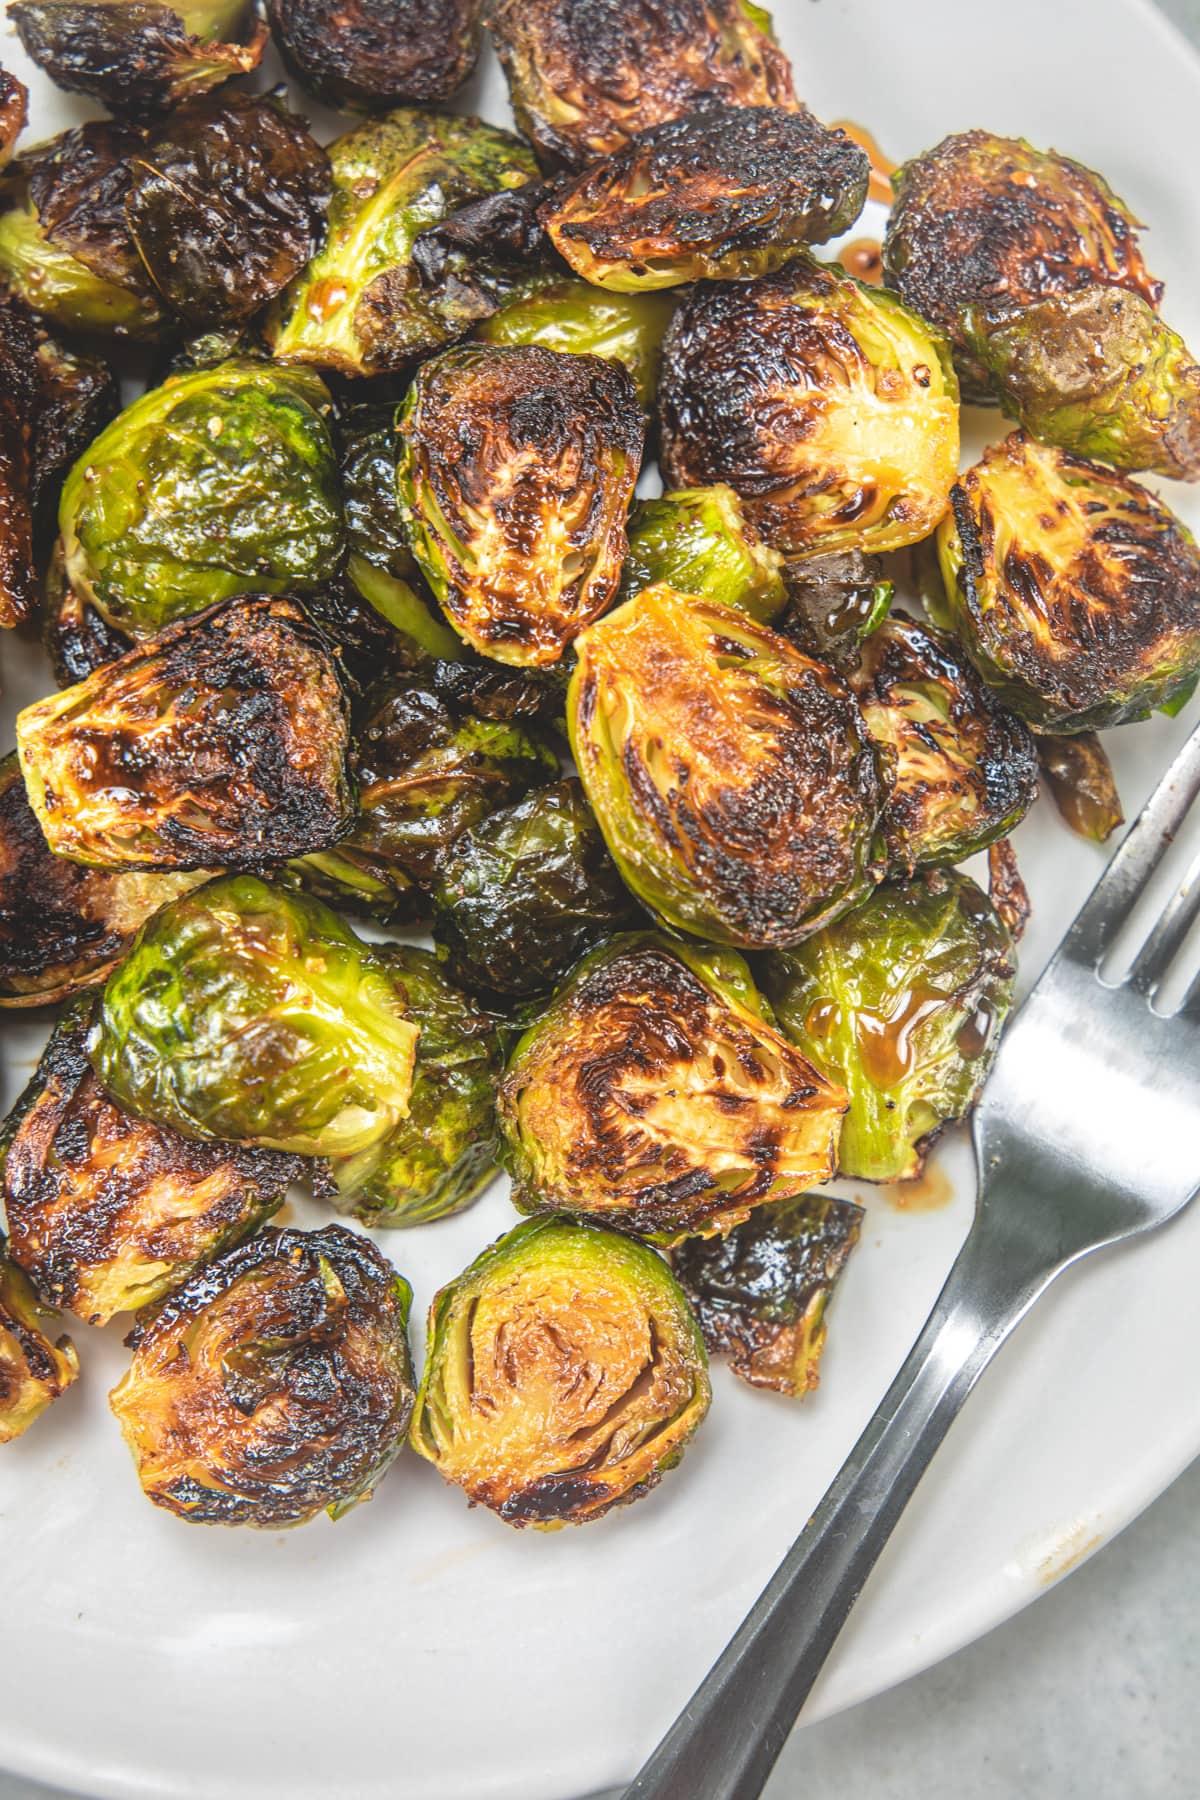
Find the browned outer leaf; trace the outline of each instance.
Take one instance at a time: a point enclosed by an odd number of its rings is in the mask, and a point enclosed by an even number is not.
[[[1101,740],[1094,732],[1070,736],[1054,735],[1038,736],[1037,743],[1039,761],[1061,816],[1076,834],[1102,844],[1125,820],[1112,768]]]

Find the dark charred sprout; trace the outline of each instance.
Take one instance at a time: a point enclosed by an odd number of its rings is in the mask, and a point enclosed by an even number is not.
[[[248,867],[329,847],[348,831],[354,818],[354,789],[348,773],[349,724],[347,703],[328,646],[295,600],[260,595],[224,603],[197,618],[181,621],[78,684],[25,708],[17,720],[18,751],[30,804],[54,853],[101,868],[200,869]]]
[[[629,522],[629,547],[622,573],[621,596],[628,599],[662,581],[678,592],[741,610],[765,625],[771,623],[788,601],[781,555],[759,539],[745,517],[740,500],[730,487],[720,486],[675,491],[635,503]]]
[[[1200,554],[1189,531],[1152,493],[1127,477],[1014,432],[961,477],[937,538],[949,619],[983,678],[1010,708],[1040,730],[1065,733],[1099,729],[1143,717],[1187,694],[1200,668]]]
[[[827,1333],[825,1310],[846,1261],[858,1240],[864,1211],[857,1204],[825,1195],[805,1194],[755,1209],[747,1220],[723,1236],[688,1240],[672,1253],[673,1269],[699,1321],[708,1351],[729,1354],[733,1372],[752,1386],[768,1388],[800,1399],[817,1387]]]
[[[679,1459],[710,1403],[707,1363],[699,1328],[667,1264],[646,1245],[594,1225],[548,1216],[519,1225],[483,1252],[465,1272],[437,1294],[430,1310],[426,1363],[411,1429],[411,1445],[449,1480],[512,1526],[548,1529],[587,1522],[650,1491]]]
[[[136,114],[164,110],[258,67],[268,34],[248,0],[182,0],[175,6],[160,0],[9,0],[8,14],[28,55],[59,87],[100,101],[114,112]]]
[[[644,431],[638,396],[626,368],[609,360],[528,346],[470,345],[451,350],[421,367],[404,408],[398,482],[401,513],[416,560],[452,626],[471,647],[501,662],[531,667],[558,661],[577,633],[607,608],[616,592],[627,544],[626,516],[640,468]]]
[[[98,668],[117,659],[132,647],[132,640],[113,629],[90,602],[71,590],[66,580],[61,538],[55,544],[48,560],[42,589],[42,640],[58,686],[67,687],[84,680]]]
[[[436,661],[428,673],[436,692],[455,707],[468,709],[478,716],[499,721],[537,723],[565,734],[565,705],[569,671],[561,664],[535,669],[514,668],[485,659],[462,656],[452,661]]]
[[[618,875],[577,780],[571,778],[534,792],[518,803],[493,812],[465,832],[439,862],[432,891],[435,939],[447,954],[452,972],[470,989],[515,1000],[548,992],[587,949],[638,920],[639,911]]]
[[[28,91],[20,81],[0,66],[0,170],[4,169],[11,159],[16,142],[27,122],[28,116]]]
[[[895,584],[884,577],[882,559],[856,550],[811,557],[785,564],[788,609],[777,628],[807,654],[840,667],[854,667],[864,642],[889,615]]]
[[[0,628],[11,628],[29,616],[34,604],[36,581],[33,553],[33,523],[30,492],[32,465],[33,421],[36,401],[35,364],[37,335],[27,310],[11,297],[0,293]]]
[[[803,1192],[832,1176],[846,1095],[794,1049],[771,1021],[742,958],[733,952],[671,942],[649,933],[617,938],[586,957],[517,1044],[499,1090],[498,1110],[517,1207],[530,1212],[546,1208],[592,1216],[667,1244],[690,1234],[729,1230],[760,1204]]]
[[[87,996],[63,1013],[33,1078],[4,1127],[3,1190],[12,1253],[44,1298],[95,1325],[160,1299],[204,1263],[249,1234],[278,1209],[289,1184],[303,1176],[303,1159],[232,1143],[200,1143],[137,1117],[104,1093],[88,1061],[86,1044],[93,1003]]]
[[[100,358],[81,355],[43,329],[39,329],[34,368],[35,387],[30,468],[30,495],[36,537],[54,536],[59,492],[65,472],[119,410],[119,391],[112,369]]]
[[[905,1180],[919,1175],[928,1145],[947,1121],[959,1118],[973,1106],[990,1066],[1011,1001],[1014,972],[1011,937],[984,893],[965,875],[937,870],[908,883],[887,883],[860,907],[790,951],[771,954],[765,986],[782,1025],[806,1057],[850,1094],[838,1155],[838,1171],[846,1177],[875,1181]]]
[[[1134,215],[1097,173],[1068,158],[1036,149],[1027,142],[975,130],[949,136],[932,149],[904,164],[893,176],[894,200],[884,241],[884,273],[906,303],[949,337],[971,398],[989,396],[988,378],[965,328],[965,314],[974,305],[1002,306],[1017,311],[1051,297],[1098,286],[1122,286],[1156,307],[1163,291],[1142,262]]]
[[[1086,732],[1072,736],[1042,735],[1036,740],[1040,766],[1060,814],[1074,832],[1096,843],[1104,843],[1125,819],[1112,768],[1102,742],[1095,733]]]
[[[476,1198],[495,1172],[499,1151],[494,1086],[500,1060],[496,1022],[446,976],[436,956],[417,947],[392,945],[377,952],[403,996],[408,1017],[421,1028],[408,1115],[380,1143],[354,1157],[331,1160],[330,1173],[339,1193],[338,1206],[373,1227],[402,1227],[426,1223],[459,1212]]]
[[[314,372],[249,361],[233,361],[170,380],[128,406],[77,461],[64,486],[59,515],[68,584],[119,630],[139,638],[231,594],[317,590],[338,572],[344,535],[335,455],[328,426],[329,393]]]
[[[28,1278],[7,1255],[4,1234],[0,1231],[0,1445],[15,1440],[79,1377],[79,1359],[70,1338],[53,1336],[57,1322],[56,1315],[40,1302]]]
[[[334,183],[326,244],[282,298],[270,327],[274,354],[285,362],[314,363],[354,377],[396,370],[464,335],[496,302],[480,303],[466,286],[453,280],[422,289],[411,258],[414,238],[471,198],[524,184],[535,171],[529,150],[510,134],[475,119],[408,110],[359,125],[328,147]]]
[[[789,63],[773,37],[769,13],[745,0],[515,0],[488,0],[484,16],[507,76],[516,120],[546,165],[581,168],[618,149],[634,135],[712,101],[740,107],[797,105]]]
[[[288,67],[307,91],[331,108],[355,111],[378,111],[407,102],[429,104],[447,99],[461,87],[474,68],[479,49],[478,0],[349,0],[267,0],[271,28]]]
[[[870,167],[864,153],[842,131],[825,127],[804,108],[713,106],[652,127],[570,181],[555,186],[538,212],[554,247],[578,276],[600,287],[633,292],[672,287],[689,281],[758,276],[788,261],[801,245],[823,243],[850,228],[865,204]]]
[[[305,1522],[323,1510],[336,1519],[370,1496],[403,1445],[415,1395],[406,1332],[412,1290],[370,1241],[334,1224],[316,1232],[271,1229],[197,1272],[158,1308],[142,1315],[128,1341],[134,1353],[131,1368],[109,1397],[148,1498],[185,1521],[277,1529]]]
[[[988,892],[992,906],[1015,946],[1023,937],[1033,910],[1027,887],[1021,875],[1018,859],[1011,838],[996,840],[987,850]]]
[[[475,337],[487,343],[505,345],[539,345],[549,350],[600,355],[623,363],[633,377],[643,409],[648,412],[653,407],[663,338],[674,311],[674,299],[667,296],[610,292],[568,277],[542,276],[531,281],[475,329]]]
[[[889,788],[886,759],[870,739],[856,699],[839,676],[741,613],[682,595],[659,584],[596,623],[581,639],[567,706],[571,741],[583,785],[617,866],[635,896],[667,925],[710,940],[751,948],[791,944],[865,897],[883,870],[879,822]]]
[[[870,553],[895,549],[926,537],[944,514],[959,461],[958,387],[944,342],[892,295],[857,282],[802,255],[760,280],[697,286],[682,302],[667,334],[659,389],[664,479],[674,488],[726,482],[739,494],[749,523],[782,552],[800,556],[857,548]]]

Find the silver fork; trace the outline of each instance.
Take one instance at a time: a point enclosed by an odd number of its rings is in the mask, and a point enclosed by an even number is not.
[[[927,1466],[985,1366],[1055,1276],[1087,1254],[1163,1225],[1182,1209],[1200,1187],[1200,977],[1170,1018],[1150,1006],[1200,911],[1200,856],[1195,857],[1120,985],[1103,982],[1099,970],[1200,790],[1200,729],[1177,756],[1004,1038],[973,1126],[980,1185],[975,1222],[922,1333],[846,1463],[736,1635],[625,1794],[625,1800],[751,1800],[760,1794],[781,1747],[861,1589]]]

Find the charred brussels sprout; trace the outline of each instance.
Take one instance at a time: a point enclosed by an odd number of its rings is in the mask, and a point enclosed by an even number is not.
[[[105,1094],[88,1062],[86,1044],[93,1002],[87,997],[64,1012],[30,1084],[4,1128],[3,1189],[12,1253],[44,1297],[95,1325],[159,1299],[220,1252],[249,1234],[278,1208],[290,1183],[303,1175],[303,1159],[235,1144],[199,1143],[134,1116]]]
[[[827,1332],[825,1313],[832,1291],[859,1236],[864,1211],[856,1204],[823,1195],[807,1194],[755,1209],[750,1218],[723,1237],[689,1240],[672,1253],[673,1268],[696,1314],[709,1352],[730,1354],[732,1371],[747,1383],[801,1398],[817,1387]]]
[[[579,630],[605,610],[616,592],[626,547],[626,517],[643,455],[643,422],[632,380],[625,368],[597,357],[558,353],[536,346],[472,346],[448,351],[420,369],[403,412],[398,482],[401,512],[415,557],[452,626],[471,647],[501,662],[534,666],[558,661]]]
[[[70,1338],[50,1336],[57,1322],[55,1314],[40,1302],[26,1275],[11,1260],[6,1252],[4,1235],[0,1231],[0,1445],[17,1438],[78,1378],[79,1360]]]
[[[740,496],[748,519],[766,540],[792,556],[854,548],[876,553],[899,548],[927,536],[945,512],[959,461],[958,387],[943,341],[892,295],[867,287],[801,256],[778,272],[755,281],[699,286],[683,301],[667,334],[660,388],[663,469],[668,485],[685,487],[726,481]]]
[[[20,305],[0,292],[0,628],[11,628],[28,616],[33,606],[36,580],[33,557],[33,525],[30,490],[31,472],[32,420],[35,403],[34,362],[37,341],[33,323]]]
[[[720,486],[670,492],[636,503],[630,519],[628,554],[622,572],[622,597],[629,598],[662,581],[676,591],[739,609],[765,625],[771,623],[787,602],[782,556],[762,541],[746,520],[740,500],[730,487]]]
[[[587,1522],[650,1491],[679,1457],[708,1409],[710,1394],[705,1351],[698,1327],[667,1264],[651,1249],[615,1232],[550,1216],[520,1225],[493,1244],[460,1277],[439,1292],[431,1306],[426,1363],[412,1424],[412,1447],[476,1503],[485,1504],[509,1525],[548,1528]]]
[[[676,286],[693,280],[744,277],[764,273],[791,259],[800,245],[822,243],[848,229],[865,204],[869,174],[867,155],[840,130],[827,128],[805,110],[715,106],[651,127],[568,183],[554,187],[538,213],[556,250],[579,276],[600,287],[635,292]]]
[[[523,185],[536,171],[529,150],[511,135],[475,119],[403,110],[359,126],[329,146],[334,185],[326,245],[283,297],[270,328],[275,356],[286,362],[314,363],[355,377],[398,369],[465,334],[493,304],[481,308],[465,287],[452,282],[422,290],[411,260],[415,236],[475,196]]]
[[[1134,216],[1097,173],[1057,153],[1038,151],[1027,142],[975,130],[951,136],[901,167],[893,176],[894,200],[884,242],[885,275],[906,302],[950,339],[971,398],[988,396],[988,377],[963,328],[968,307],[983,304],[1021,308],[1054,296],[1094,286],[1120,286],[1157,305],[1163,288],[1147,271],[1140,252]]]
[[[474,67],[479,48],[478,0],[350,0],[267,0],[271,27],[286,63],[306,90],[330,107],[351,110],[378,110],[407,102],[429,103],[447,99],[464,83]]]
[[[55,543],[48,562],[42,588],[42,642],[53,669],[56,685],[65,687],[84,680],[97,669],[116,660],[132,647],[131,639],[113,629],[89,601],[72,591],[66,581],[62,543],[60,538]]]
[[[198,618],[181,621],[79,683],[25,709],[17,719],[18,750],[30,803],[53,852],[102,868],[185,869],[259,867],[264,862],[324,849],[346,834],[354,818],[354,791],[348,774],[349,712],[329,649],[297,603],[284,597],[259,596],[225,603]]]
[[[769,14],[744,0],[528,0],[488,0],[485,17],[507,75],[515,117],[545,163],[581,168],[616,150],[646,128],[689,112],[709,99],[733,106],[796,106],[790,66],[772,34]]]
[[[792,943],[865,896],[883,871],[878,822],[886,797],[884,760],[871,741],[856,701],[840,677],[738,612],[681,596],[663,584],[645,591],[591,628],[581,639],[567,707],[572,746],[585,790],[618,868],[637,898],[671,927],[750,949]]]
[[[406,1333],[411,1288],[368,1240],[334,1224],[318,1232],[271,1229],[196,1273],[156,1310],[140,1319],[128,1341],[134,1352],[131,1368],[109,1397],[148,1498],[185,1521],[276,1529],[305,1522],[323,1510],[336,1519],[370,1496],[403,1445],[415,1395]]]
[[[1061,816],[1076,834],[1098,843],[1104,843],[1125,819],[1112,768],[1102,743],[1095,733],[1082,733],[1074,736],[1041,735],[1037,741],[1040,765]]]
[[[540,278],[515,295],[475,329],[475,337],[487,343],[503,345],[538,345],[554,351],[600,355],[623,363],[633,377],[643,409],[649,411],[654,401],[663,339],[674,309],[674,299],[658,295],[610,293],[579,280]]]
[[[28,92],[24,85],[0,66],[0,170],[4,169],[10,160],[17,140],[28,121]]]
[[[895,781],[882,818],[892,869],[911,874],[921,865],[958,862],[1008,834],[1026,813],[1037,794],[1038,761],[1029,727],[1005,708],[987,688],[952,637],[894,614],[862,643],[858,664],[846,677],[860,704],[869,734],[895,752]]]
[[[267,36],[248,0],[185,0],[173,7],[162,0],[11,0],[7,10],[27,54],[61,88],[88,95],[118,112],[140,113],[164,109],[258,67]]]
[[[500,1088],[498,1108],[517,1207],[528,1212],[550,1207],[592,1216],[668,1244],[688,1234],[729,1230],[761,1203],[799,1193],[832,1177],[846,1095],[791,1046],[770,1021],[745,963],[736,953],[670,943],[648,933],[617,939],[587,956],[516,1045]]]
[[[1061,733],[1099,729],[1140,718],[1187,695],[1200,667],[1200,554],[1189,531],[1153,494],[1128,478],[1015,433],[988,451],[954,488],[953,509],[938,531],[938,546],[950,619],[980,673],[1007,705],[1038,729]]]
[[[493,1089],[500,1056],[495,1021],[445,976],[435,955],[412,946],[388,946],[377,953],[403,996],[408,1016],[420,1029],[409,1114],[381,1143],[357,1156],[332,1161],[330,1171],[339,1193],[341,1208],[374,1227],[418,1225],[456,1213],[471,1203],[495,1171],[499,1150]]]
[[[1014,970],[1010,936],[983,892],[967,876],[937,871],[911,882],[884,885],[862,906],[791,951],[771,954],[765,984],[783,1027],[808,1058],[849,1092],[849,1109],[841,1136],[837,1167],[843,1176],[874,1181],[905,1180],[919,1175],[927,1147],[946,1122],[963,1116],[973,1105],[990,1066],[1011,1001]]]
[[[58,497],[63,475],[119,409],[119,391],[112,369],[102,359],[80,355],[43,330],[39,331],[34,368],[35,393],[31,450],[30,499],[38,536],[52,536],[56,525]]]
[[[350,1155],[379,1143],[408,1112],[418,1028],[405,1014],[403,999],[380,960],[326,906],[248,875],[222,878],[166,906],[142,928],[129,954],[106,984],[90,1049],[96,1072],[112,1096],[144,1117],[198,1139],[236,1139],[299,1154]]]
[[[777,628],[815,659],[853,668],[865,640],[877,629],[890,612],[895,584],[884,578],[882,559],[854,550],[811,557],[785,565],[788,599],[787,612]],[[939,595],[942,582],[933,558],[933,573]]]
[[[173,379],[143,395],[114,420],[76,463],[64,485],[59,514],[68,584],[118,629],[139,638],[229,595],[286,590],[303,593],[329,581],[337,571],[344,543],[335,455],[326,419],[330,395],[316,374],[250,361],[233,361]]]
[[[515,999],[545,993],[594,944],[637,920],[638,911],[607,854],[603,837],[584,799],[578,780],[566,779],[491,814],[465,833],[440,861],[433,888],[435,938],[448,954],[452,971],[470,988]]]

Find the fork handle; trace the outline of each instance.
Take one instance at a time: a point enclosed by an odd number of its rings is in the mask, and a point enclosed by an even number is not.
[[[859,1593],[921,1477],[980,1374],[1024,1314],[1069,1258],[1046,1269],[1018,1242],[1000,1242],[982,1215],[961,1250],[926,1326],[841,1471],[733,1639],[627,1791],[624,1800],[755,1800]]]

